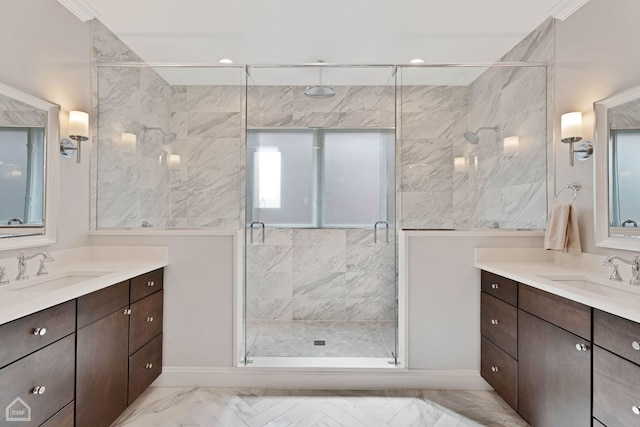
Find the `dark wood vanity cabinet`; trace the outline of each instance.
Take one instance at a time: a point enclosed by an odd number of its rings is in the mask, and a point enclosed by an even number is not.
[[[40,426],[74,401],[75,341],[75,318],[76,300],[70,301],[13,321],[0,326],[0,364],[0,426]],[[60,427],[66,424],[53,424]],[[27,416],[30,421],[23,421]]]
[[[120,283],[78,298],[77,363],[76,387],[77,393],[76,422],[78,426],[108,426],[127,408],[127,393],[128,371],[127,365],[129,321],[128,311],[129,301],[129,281]]]
[[[483,271],[481,277],[481,375],[512,408],[517,409],[517,360],[518,356],[517,337],[517,282]]]
[[[162,342],[163,270],[160,269],[87,295],[78,299],[78,330],[76,392],[76,427],[107,427],[160,375],[162,364]],[[139,354],[136,358],[132,362],[132,355]],[[153,345],[147,345],[156,338]]]
[[[529,424],[536,427],[573,426],[577,427],[588,426],[591,421],[591,354],[589,341],[583,339],[550,323],[528,313],[520,309],[518,334],[521,338],[519,343],[518,388],[519,401],[518,412]],[[577,346],[583,346],[579,351]]]
[[[566,427],[591,425],[591,371],[592,349],[591,338],[592,308],[488,272],[481,272],[481,375],[509,405],[534,427]]]
[[[594,426],[600,423],[609,427],[624,427],[640,425],[640,324],[619,317],[599,310],[594,310],[594,324],[593,328],[594,342],[593,381],[593,406]]]

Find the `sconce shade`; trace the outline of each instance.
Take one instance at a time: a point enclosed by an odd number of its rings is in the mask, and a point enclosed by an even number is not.
[[[582,139],[582,112],[571,112],[561,115],[561,139],[565,142],[564,140],[571,139],[574,141],[578,141]]]
[[[503,139],[503,153],[508,156],[513,155],[517,153],[519,149],[519,137],[517,136],[510,136]]]
[[[170,154],[169,157],[169,168],[174,170],[180,168],[181,156],[177,154]]]
[[[457,172],[465,172],[467,168],[467,161],[466,157],[455,157],[454,160],[454,171]]]
[[[131,153],[135,153],[136,151],[137,136],[135,134],[129,133],[122,133],[121,136],[121,143],[122,151],[125,152]]]
[[[79,111],[69,111],[69,136],[77,136],[88,137],[89,133],[89,118],[88,113],[83,112]]]

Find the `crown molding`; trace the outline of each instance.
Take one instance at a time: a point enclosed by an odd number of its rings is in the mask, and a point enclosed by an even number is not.
[[[83,22],[89,21],[94,18],[98,15],[97,11],[84,0],[57,0],[61,4],[71,12],[78,18]]]
[[[549,10],[548,15],[560,20],[563,21],[570,16],[588,2],[590,0],[560,0],[556,5]]]

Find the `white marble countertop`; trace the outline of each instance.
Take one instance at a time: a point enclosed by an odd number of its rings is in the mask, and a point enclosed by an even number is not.
[[[29,280],[15,281],[17,267],[13,268],[17,262],[16,258],[0,259],[0,265],[7,265],[7,275],[12,283],[8,285],[0,285],[0,324],[2,324],[90,293],[168,265],[168,250],[164,247],[85,247],[50,253],[56,261],[46,264],[49,276],[35,276],[39,264],[37,260],[28,261],[28,272],[30,276]],[[53,278],[70,274],[84,274],[89,278],[56,290],[29,290],[29,285]],[[19,289],[9,290],[18,287]]]
[[[476,267],[536,288],[619,316],[640,323],[640,286],[629,285],[630,272],[625,264],[620,265],[620,271],[625,279],[622,283],[609,280],[611,268],[602,268],[603,256],[598,256],[587,254],[571,258],[566,255],[545,254],[541,253],[519,261],[511,254],[506,261],[501,261],[496,249],[476,249]]]

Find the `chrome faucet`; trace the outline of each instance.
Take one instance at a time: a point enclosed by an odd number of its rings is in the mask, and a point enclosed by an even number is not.
[[[616,259],[625,263],[631,265],[632,277],[630,280],[629,284],[634,285],[640,285],[640,256],[636,256],[630,261],[617,256],[607,256],[604,261],[604,266],[610,266],[614,268],[614,270],[610,278],[612,280],[616,280],[621,281],[622,279],[619,274],[617,270],[618,264],[613,264],[613,260]]]
[[[55,261],[54,259],[49,253],[45,252],[40,252],[30,255],[26,255],[21,251],[17,258],[18,260],[18,275],[15,280],[24,280],[29,279],[27,272],[27,263],[25,262],[38,256],[42,256],[42,259],[40,261],[40,266],[37,273],[38,276],[47,275],[48,272],[45,266],[45,262]]]

